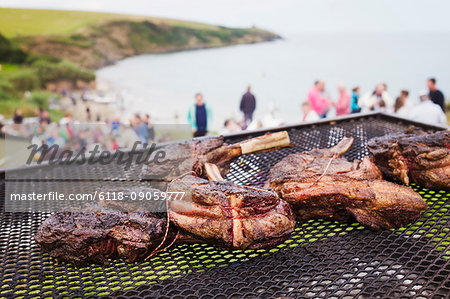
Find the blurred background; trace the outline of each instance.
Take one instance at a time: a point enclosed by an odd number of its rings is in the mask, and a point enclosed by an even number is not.
[[[118,125],[133,130],[139,140],[158,139],[151,131],[152,124],[191,124],[193,132],[209,134],[237,132],[241,130],[275,126],[356,112],[349,106],[361,96],[359,111],[380,110],[410,116],[408,111],[420,102],[420,96],[438,89],[444,97],[450,94],[450,23],[446,20],[450,3],[444,0],[376,0],[365,1],[351,0],[282,0],[278,1],[258,0],[229,1],[209,0],[160,0],[144,1],[92,0],[65,1],[49,0],[0,0],[0,117],[3,134],[38,138],[42,142],[53,142],[77,132],[67,132],[66,127],[72,123],[96,123],[108,126],[111,132]],[[328,104],[325,114],[318,110],[316,115],[307,114],[317,107],[305,105],[317,79],[324,84],[319,91]],[[364,106],[382,82],[383,87],[378,97],[382,104]],[[198,123],[197,107],[204,107],[206,118]],[[109,140],[105,143],[116,148],[123,146],[118,140]],[[435,87],[428,85],[430,77],[436,80]],[[194,97],[201,92],[201,106]],[[242,98],[248,90],[252,97]],[[351,91],[358,87],[357,95]],[[347,101],[349,107],[341,109]]]

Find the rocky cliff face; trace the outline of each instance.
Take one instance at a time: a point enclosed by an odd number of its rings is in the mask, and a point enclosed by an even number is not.
[[[147,21],[126,21],[111,21],[87,26],[70,35],[58,36],[44,36],[22,37],[17,40],[23,49],[32,53],[51,56],[71,61],[76,64],[87,68],[96,69],[113,63],[124,58],[145,53],[157,53],[204,48],[228,46],[229,45],[254,43],[273,40],[281,37],[270,32],[254,28],[246,29],[235,29],[223,27],[213,27],[197,28],[154,23]]]

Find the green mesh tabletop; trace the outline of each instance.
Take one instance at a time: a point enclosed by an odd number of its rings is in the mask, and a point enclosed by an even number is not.
[[[229,298],[319,297],[326,298],[375,297],[390,298],[394,297],[439,298],[449,297],[450,291],[450,208],[449,193],[441,190],[429,190],[416,185],[411,186],[427,201],[429,208],[417,222],[396,230],[374,232],[356,223],[346,224],[321,220],[315,220],[299,223],[290,238],[272,249],[227,251],[205,244],[180,245],[158,254],[145,262],[129,263],[122,260],[111,260],[107,266],[91,265],[79,268],[66,263],[58,263],[46,253],[42,253],[33,238],[38,226],[51,214],[47,213],[6,213],[4,199],[5,179],[3,174],[0,184],[2,197],[0,204],[0,298],[21,297],[31,298],[103,296],[121,298],[164,297]],[[231,166],[227,179],[240,184],[258,186],[264,185],[268,172],[272,166],[289,154],[313,149],[333,146],[345,136],[355,138],[353,146],[345,155],[348,160],[360,159],[368,154],[365,144],[372,137],[403,131],[412,123],[383,114],[372,114],[363,116],[344,118],[319,123],[278,128],[271,131],[287,130],[294,146],[276,151],[239,157]],[[92,172],[100,179],[89,182],[93,188],[103,186],[107,183],[126,181],[140,171],[139,167],[132,167],[128,170],[86,166],[80,168],[79,172]],[[262,134],[266,131],[227,136],[226,141],[232,143]],[[43,180],[32,183],[52,185],[58,182]],[[136,186],[145,186],[145,182],[135,181]],[[428,126],[427,129],[440,129]]]

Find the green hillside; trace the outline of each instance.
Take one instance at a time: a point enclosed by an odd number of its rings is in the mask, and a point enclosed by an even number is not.
[[[96,69],[133,55],[216,47],[220,47],[238,44],[253,43],[272,40],[278,38],[276,34],[255,28],[229,28],[225,27],[178,20],[139,16],[91,12],[73,11],[0,8],[0,43],[3,35],[3,44],[6,44],[5,37],[10,40],[12,55],[16,56],[23,56],[20,50],[30,54],[51,57],[72,62],[76,65],[91,69]],[[3,62],[13,62],[10,59]]]
[[[92,83],[95,78],[94,70],[131,56],[148,53],[159,53],[253,43],[273,40],[279,38],[276,34],[255,28],[229,28],[186,21],[151,17],[104,13],[75,11],[19,9],[0,8],[0,66],[0,113],[7,117],[11,117],[15,109],[20,107],[26,116],[35,115],[37,107],[48,109],[48,99],[56,97],[41,90],[57,91],[68,84],[74,88],[80,88]]]
[[[49,10],[28,9],[0,8],[0,31],[4,36],[9,37],[40,35],[51,35],[68,34],[86,26],[100,22],[116,20],[145,21],[146,20],[155,23],[177,26],[183,26],[200,29],[218,29],[219,27],[211,25],[185,21],[160,18],[117,14],[79,11]]]

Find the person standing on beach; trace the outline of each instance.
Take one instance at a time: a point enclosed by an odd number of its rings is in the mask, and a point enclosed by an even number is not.
[[[20,109],[16,109],[14,113],[13,119],[13,123],[16,124],[22,124],[23,122],[23,117],[22,110]]]
[[[114,119],[110,122],[111,132],[114,135],[116,135],[119,130],[121,124],[119,116],[116,115],[112,118]]]
[[[86,108],[86,115],[87,121],[91,121],[92,115],[91,116],[91,111],[88,105]]]
[[[187,118],[192,127],[193,135],[195,137],[205,136],[208,131],[208,127],[211,123],[211,119],[212,115],[207,105],[204,101],[202,93],[197,93],[195,96],[195,102],[189,109]]]
[[[148,132],[148,136],[149,140],[154,141],[155,137],[155,131],[149,114],[145,114],[144,121],[144,122],[147,126]]]
[[[133,128],[142,144],[143,145],[148,144],[148,138],[149,140],[148,131],[148,127],[142,119],[140,115],[139,114],[135,114],[134,117],[132,124],[133,122]]]
[[[43,112],[42,113],[39,120],[41,123],[41,121],[45,121],[48,125],[49,124],[51,123],[50,114],[49,116],[49,111],[45,109],[41,111]]]
[[[310,104],[312,109],[318,114],[320,118],[325,118],[330,108],[332,102],[328,99],[322,96],[322,92],[323,93],[325,89],[325,85],[324,81],[318,80],[314,83],[314,85],[309,91],[307,95],[307,98]]]
[[[360,92],[360,88],[358,87],[354,87],[352,90],[351,108],[351,113],[357,113],[361,112],[361,109],[358,103],[359,102]]]
[[[248,124],[252,122],[253,118],[253,114],[256,108],[256,101],[255,97],[251,92],[251,86],[249,85],[247,89],[247,91],[242,97],[240,104],[240,109],[244,114],[244,125],[245,129],[248,125]]]
[[[445,115],[440,106],[432,102],[429,95],[426,91],[422,91],[419,93],[420,97],[420,103],[412,108],[409,114],[409,118],[415,121],[423,122],[433,124],[446,124],[447,120]]]
[[[409,91],[407,90],[401,90],[401,94],[396,99],[394,106],[394,112],[398,115],[403,117],[407,117],[409,114],[411,109],[410,104],[408,100],[409,95]]]
[[[336,115],[338,116],[345,115],[350,113],[350,96],[348,92],[346,90],[344,85],[343,84],[339,84],[337,88],[340,95],[338,100],[336,104]]]
[[[394,104],[394,100],[392,98],[387,92],[387,86],[383,83],[379,83],[376,87],[372,93],[368,93],[361,97],[359,102],[361,108],[363,112],[376,111],[391,112]]]
[[[301,106],[301,110],[302,114],[300,118],[302,122],[311,122],[318,121],[320,118],[318,114],[311,108],[311,104],[307,101],[304,101]]]
[[[444,113],[445,113],[445,99],[443,94],[436,86],[436,80],[435,78],[432,78],[428,79],[427,83],[429,91],[429,96],[432,102],[440,106]]]

